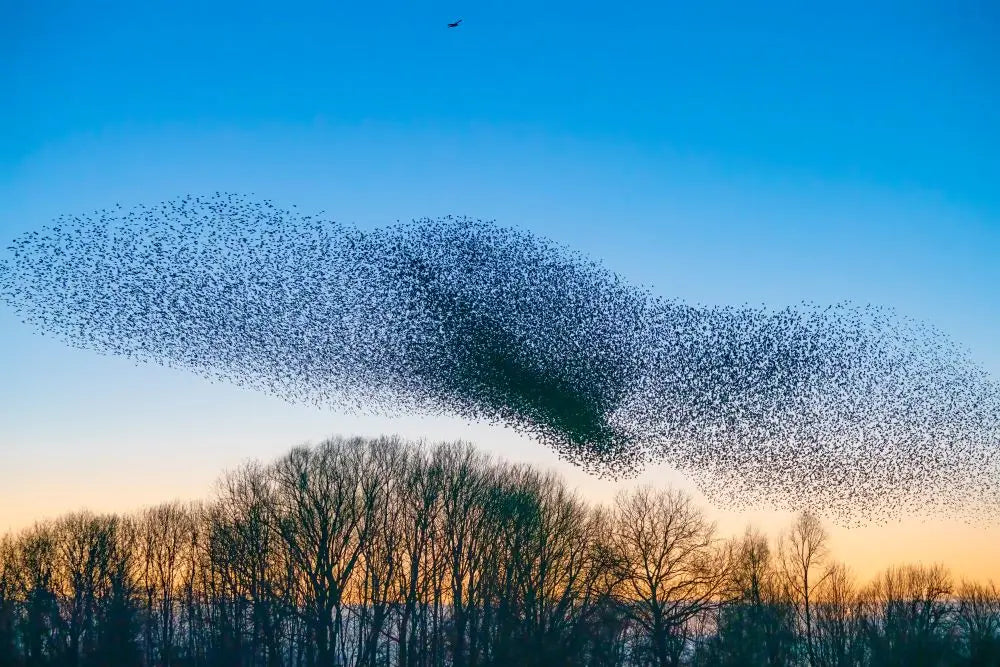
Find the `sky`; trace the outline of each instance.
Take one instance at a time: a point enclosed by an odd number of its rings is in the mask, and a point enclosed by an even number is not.
[[[201,3],[13,2],[0,3],[0,247],[60,215],[223,191],[250,193],[368,228],[424,216],[467,215],[529,230],[599,259],[628,280],[691,303],[789,305],[800,301],[884,304],[943,329],[1000,379],[1000,261],[1000,52],[1000,10],[994,2],[840,2],[822,8],[795,2],[628,3],[617,5],[558,2]],[[73,509],[124,510],[169,499],[204,497],[220,471],[250,458],[272,459],[294,445],[334,435],[394,432],[413,438],[470,439],[497,456],[558,469],[585,497],[604,502],[623,485],[591,478],[529,440],[501,428],[452,420],[352,416],[295,405],[171,370],[69,348],[33,332],[0,304],[0,532]],[[962,575],[999,578],[1000,527],[912,521],[851,531],[831,525],[834,552],[863,576],[900,561],[943,562]],[[765,510],[738,513],[705,505],[723,532],[739,532],[748,521],[773,532],[787,525],[792,515]],[[654,466],[636,481],[698,490],[672,470]]]

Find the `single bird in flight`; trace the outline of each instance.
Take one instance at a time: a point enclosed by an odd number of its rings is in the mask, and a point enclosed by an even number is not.
[[[455,28],[459,26],[462,22],[462,19],[458,19],[457,21],[450,23],[448,23],[448,28]]]

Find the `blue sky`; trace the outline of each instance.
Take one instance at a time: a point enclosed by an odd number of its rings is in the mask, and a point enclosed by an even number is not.
[[[1000,260],[1000,70],[996,46],[1000,15],[995,2],[840,2],[822,8],[800,3],[608,3],[444,2],[398,3],[45,3],[16,0],[0,9],[0,243],[62,214],[224,190],[254,193],[365,226],[424,216],[467,214],[530,229],[604,260],[609,267],[663,294],[697,302],[784,305],[804,300],[879,302],[938,325],[970,348],[977,359],[1000,377]],[[0,307],[0,457],[16,464],[0,468],[0,503],[56,511],[85,501],[113,506],[98,490],[137,502],[189,490],[169,484],[179,471],[192,471],[194,488],[246,456],[273,456],[295,442],[345,430],[424,432],[412,422],[381,422],[311,411],[157,368],[141,368],[39,338]],[[451,424],[448,435],[475,435],[516,458],[545,457],[526,443],[504,446],[505,434]],[[137,469],[157,465],[160,478],[126,483],[101,471],[121,460]],[[37,487],[59,468],[61,496]]]
[[[5,137],[2,144],[5,169],[50,142],[116,125],[308,123],[319,117],[335,123],[373,121],[455,129],[478,123],[713,158],[742,168],[768,168],[888,186],[941,190],[996,207],[996,34],[1000,12],[992,2],[963,3],[838,3],[824,10],[799,3],[630,3],[626,6],[504,2],[340,3],[193,3],[8,3],[1,34],[4,89],[13,93],[4,108]],[[443,23],[456,15],[466,19],[460,30],[445,30]]]

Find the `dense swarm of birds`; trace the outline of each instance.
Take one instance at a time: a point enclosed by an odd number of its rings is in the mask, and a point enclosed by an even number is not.
[[[220,193],[127,210],[121,208],[65,217],[15,240],[0,270],[0,293],[25,322],[72,345],[182,368],[288,399],[371,413],[445,414],[509,426],[553,448],[564,458],[597,474],[621,477],[663,460],[691,477],[713,502],[729,507],[810,508],[845,523],[886,520],[910,514],[983,517],[1000,511],[1000,391],[996,382],[945,334],[879,306],[801,304],[784,309],[694,306],[656,296],[570,250],[526,232],[464,218],[425,219],[370,231],[280,208],[269,202]]]

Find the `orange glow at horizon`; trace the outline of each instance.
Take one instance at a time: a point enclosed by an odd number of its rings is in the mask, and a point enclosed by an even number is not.
[[[0,473],[0,534],[19,531],[38,521],[56,518],[66,513],[85,509],[95,512],[129,513],[160,502],[206,500],[212,497],[214,482],[222,471],[250,458],[269,460],[274,456],[258,455],[227,461],[216,455],[205,455],[193,466],[187,451],[160,459],[148,475],[122,474],[120,467],[128,462],[87,455],[59,462],[48,461],[20,462],[21,474]],[[957,585],[962,579],[1000,582],[1000,521],[990,525],[977,525],[945,520],[911,519],[892,524],[847,528],[823,520],[829,533],[831,558],[847,564],[859,583],[867,582],[891,566],[940,563],[948,569]],[[657,487],[670,486],[687,490],[716,525],[721,538],[740,537],[749,525],[761,530],[773,541],[791,523],[794,513],[765,510],[731,511],[712,507],[690,482],[664,466],[651,468],[634,481],[618,482],[597,479],[558,461],[553,453],[534,447],[529,456],[516,459],[556,471],[585,499],[594,504],[611,502],[617,492],[643,483]],[[482,446],[484,450],[498,456],[497,448]],[[96,472],[81,474],[85,469]]]

